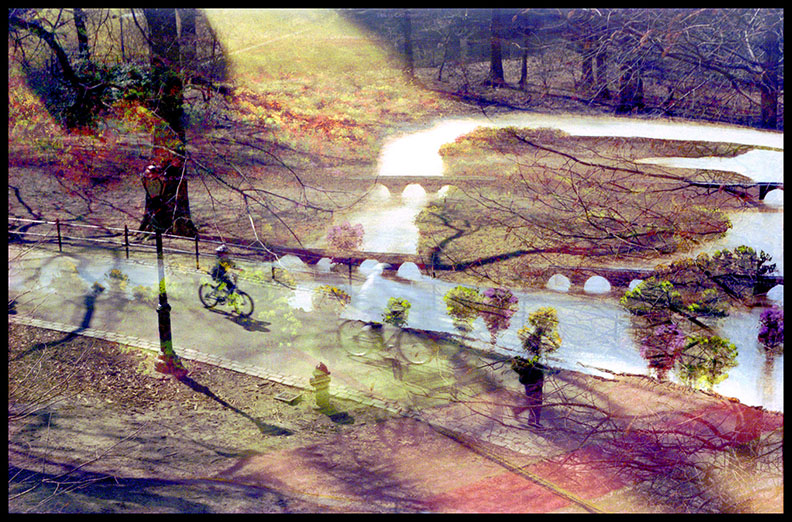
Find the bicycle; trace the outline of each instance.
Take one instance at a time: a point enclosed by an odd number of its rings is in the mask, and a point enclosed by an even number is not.
[[[227,304],[232,307],[237,314],[242,317],[248,317],[253,313],[254,305],[252,298],[247,293],[236,288],[233,292],[230,292],[227,284],[223,282],[214,280],[211,282],[206,281],[200,284],[198,291],[199,298],[204,307],[209,309],[213,308],[219,304]],[[237,278],[233,275],[235,284]]]
[[[363,357],[375,349],[379,351],[386,351],[395,350],[408,362],[414,364],[424,364],[435,358],[439,350],[439,344],[430,338],[428,333],[416,330],[377,323],[350,319],[342,322],[338,329],[338,342],[345,350],[349,354],[356,357]]]

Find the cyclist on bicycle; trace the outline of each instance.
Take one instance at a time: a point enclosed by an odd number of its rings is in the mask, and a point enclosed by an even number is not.
[[[236,264],[230,259],[227,247],[222,245],[215,250],[217,257],[216,263],[209,273],[215,281],[225,285],[225,289],[228,295],[232,294],[236,288],[235,279],[230,272],[230,270],[238,268]]]

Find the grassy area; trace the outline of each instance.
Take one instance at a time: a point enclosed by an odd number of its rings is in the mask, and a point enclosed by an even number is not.
[[[366,33],[334,10],[232,10],[203,10],[228,64],[226,81],[235,87],[230,96],[208,96],[189,86],[185,91],[185,108],[188,118],[188,150],[193,161],[188,172],[192,219],[201,232],[246,237],[257,235],[275,243],[312,242],[325,233],[333,211],[345,207],[370,187],[346,178],[374,177],[381,140],[397,128],[465,109],[417,86],[403,74],[401,63]],[[67,134],[48,114],[18,63],[16,51],[9,44],[9,147],[13,152],[11,165],[30,167],[13,178],[27,204],[37,203],[47,219],[80,217],[89,221],[118,226],[135,221],[142,209],[143,193],[136,176],[150,161],[148,138],[134,123],[117,121],[118,112],[108,114],[92,133]],[[118,25],[115,21],[97,36],[95,59],[111,63],[120,59]],[[34,175],[54,176],[56,183],[24,183],[40,168]],[[56,186],[57,204],[36,188],[41,185]],[[133,53],[128,41],[127,57]]]

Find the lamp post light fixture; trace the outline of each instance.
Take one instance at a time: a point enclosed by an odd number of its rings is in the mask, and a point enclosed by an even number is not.
[[[142,182],[151,202],[152,213],[151,222],[155,232],[158,271],[159,293],[159,303],[157,307],[158,321],[161,355],[155,369],[159,372],[172,375],[179,379],[187,375],[187,370],[174,351],[172,342],[170,312],[171,308],[167,300],[162,237],[163,228],[159,218],[165,210],[163,200],[166,183],[162,176],[162,169],[154,165],[150,165],[142,177]]]

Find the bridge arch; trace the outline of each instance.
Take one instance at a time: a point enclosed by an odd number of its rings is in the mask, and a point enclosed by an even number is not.
[[[551,276],[546,284],[546,288],[556,291],[563,292],[568,292],[571,285],[570,279],[561,274],[555,274]]]
[[[458,187],[455,185],[443,185],[437,192],[437,197],[442,198],[452,195],[456,191],[458,191]]]
[[[641,279],[634,279],[630,281],[629,286],[628,285],[629,290],[633,290],[644,281]]]
[[[299,257],[290,253],[279,258],[277,262],[280,266],[286,269],[293,269],[298,270],[305,269],[306,263]]]
[[[768,192],[763,201],[765,205],[773,207],[782,207],[784,204],[784,195],[783,190],[773,190],[775,191]]]
[[[391,197],[391,192],[388,187],[381,183],[376,183],[368,195],[368,199],[375,202],[379,202],[388,201]]]
[[[403,262],[400,266],[397,272],[398,276],[404,279],[413,280],[417,281],[422,279],[423,275],[419,267],[413,262]]]
[[[584,285],[584,292],[592,294],[600,294],[609,293],[611,290],[611,285],[609,281],[605,278],[599,275],[595,275],[587,279]]]
[[[364,275],[369,275],[379,263],[379,261],[375,259],[367,259],[362,261],[358,268],[359,272]]]
[[[784,299],[784,284],[780,284],[775,286],[767,292],[767,298],[772,301],[783,305]]]
[[[427,195],[426,191],[422,185],[417,183],[410,183],[404,189],[401,195],[403,203],[410,205],[422,204],[425,202]]]
[[[331,268],[332,263],[331,259],[327,257],[324,257],[317,261],[316,266],[319,271],[325,272],[329,272]]]

